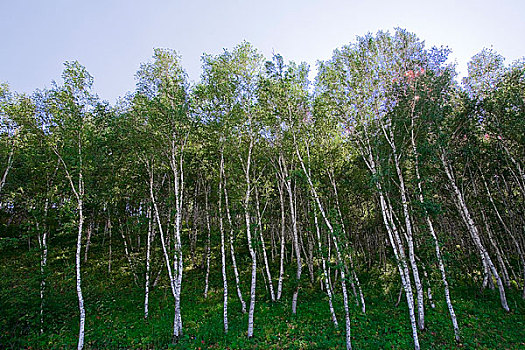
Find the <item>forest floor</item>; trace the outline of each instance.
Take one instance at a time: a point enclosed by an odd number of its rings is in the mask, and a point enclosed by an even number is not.
[[[255,338],[246,339],[247,315],[242,315],[233,280],[229,282],[229,334],[223,334],[222,285],[220,267],[211,266],[209,298],[204,298],[204,269],[187,267],[184,272],[182,298],[183,335],[177,344],[170,343],[173,324],[173,298],[164,279],[150,294],[149,320],[143,319],[144,291],[143,282],[135,284],[124,257],[113,262],[113,270],[108,274],[107,259],[90,259],[83,267],[83,284],[87,317],[86,326],[86,349],[345,349],[344,316],[339,288],[335,303],[340,329],[335,329],[331,321],[326,294],[320,291],[318,282],[314,288],[305,273],[299,297],[297,315],[291,315],[291,288],[285,288],[281,301],[271,303],[262,275],[258,274],[258,287],[255,314]],[[50,266],[45,297],[44,333],[40,335],[39,259],[37,250],[28,251],[26,246],[25,251],[0,249],[0,349],[71,349],[77,346],[78,316],[74,270],[74,259],[71,249],[54,249],[50,254]],[[433,292],[436,308],[426,307],[426,330],[420,332],[421,349],[475,348],[480,349],[525,349],[525,301],[516,289],[507,289],[511,313],[506,313],[500,306],[497,291],[487,290],[481,291],[479,287],[453,285],[452,295],[462,337],[461,343],[455,343],[450,320],[443,296],[436,281]],[[396,307],[399,285],[399,281],[374,281],[373,276],[363,276],[363,289],[366,300],[366,315],[353,302],[351,310],[351,330],[352,344],[355,349],[411,349],[413,345],[407,309],[404,300]],[[249,275],[242,275],[244,299],[248,301]],[[155,265],[153,273],[163,266]],[[290,280],[285,280],[285,286],[290,284]],[[293,277],[293,265],[289,275]]]

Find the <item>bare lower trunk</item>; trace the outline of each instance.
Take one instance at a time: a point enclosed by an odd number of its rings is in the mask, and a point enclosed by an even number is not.
[[[281,153],[280,158],[280,164],[282,175],[284,179],[284,184],[288,193],[290,213],[290,215],[292,222],[292,231],[293,245],[295,253],[297,263],[296,278],[296,286],[293,294],[292,301],[292,313],[296,315],[297,303],[298,295],[300,287],[300,280],[302,272],[302,264],[301,253],[299,243],[299,236],[297,226],[297,213],[296,206],[294,200],[294,196],[291,179],[288,174],[288,167],[284,157]]]
[[[276,299],[280,301],[282,290],[283,281],[284,273],[284,268],[285,246],[285,234],[286,230],[285,219],[285,211],[283,189],[284,186],[282,181],[279,180],[278,186],[280,202],[281,224],[280,259],[280,266],[277,293]]]
[[[503,283],[489,255],[482,242],[477,228],[473,220],[469,210],[465,202],[462,194],[457,186],[451,165],[448,162],[444,153],[441,154],[441,159],[450,184],[453,189],[455,195],[456,203],[458,206],[473,241],[481,255],[482,261],[484,261],[489,271],[496,280],[499,290],[501,305],[505,311],[510,312],[510,309],[507,302]]]
[[[221,266],[223,281],[223,316],[224,332],[228,334],[228,286],[226,270],[226,264],[225,241],[225,236],[223,223],[222,204],[222,196],[223,188],[222,190],[223,179],[224,165],[223,150],[221,149],[220,171],[218,201],[219,223],[220,227],[221,239]]]
[[[495,203],[492,195],[486,182],[483,177],[485,187],[490,201],[492,205],[498,219],[504,230],[511,238],[515,246],[523,268],[523,276],[524,280],[523,293],[523,298],[525,298],[525,255],[521,246],[515,235],[512,231],[507,225],[503,219]]]
[[[376,181],[376,188],[378,192],[380,201],[381,212],[384,224],[387,231],[389,240],[396,258],[398,268],[403,288],[405,292],[409,314],[415,350],[419,350],[420,348],[414,303],[412,287],[405,253],[403,244],[393,218],[391,207],[388,204],[380,181]],[[361,142],[362,152],[363,159],[370,171],[372,176],[376,177],[378,173],[375,159],[365,125],[364,138]]]
[[[47,262],[48,249],[47,240],[48,235],[47,218],[49,198],[46,198],[44,206],[44,215],[43,232],[41,238],[39,236],[39,241],[41,253],[40,268],[41,277],[40,290],[40,334],[42,335],[44,332],[44,298],[46,283],[45,272],[46,274]]]
[[[108,273],[111,273],[112,267],[112,231],[111,222],[109,217],[109,213],[108,212],[108,217],[106,225],[107,225],[109,237],[109,242],[108,261]]]
[[[154,194],[153,187],[153,178],[154,180],[153,168],[148,165],[148,169],[150,177],[149,188],[150,186],[150,196],[152,203],[155,217],[159,231],[162,249],[166,267],[167,268],[171,291],[173,296],[176,302],[177,297],[177,293],[176,280],[172,270],[171,263],[167,248],[166,240],[158,208]],[[179,331],[178,323],[177,306],[176,304],[175,308],[174,327],[173,336],[174,338],[178,337]],[[174,260],[174,267],[177,266]]]
[[[226,184],[226,178],[223,169],[224,185],[225,204],[227,216],[230,228],[229,242],[232,261],[232,265],[234,272],[237,294],[241,304],[242,313],[246,313],[246,304],[243,298],[242,293],[240,287],[240,280],[236,260],[234,247],[233,242],[234,239],[233,224],[230,212],[227,187]]]
[[[148,214],[148,228],[147,239],[146,262],[145,285],[145,290],[144,313],[144,318],[147,319],[149,314],[149,303],[150,281],[150,271],[151,249],[152,239],[154,235],[154,228],[152,214],[152,210],[150,207]]]
[[[487,219],[483,209],[480,210],[480,211],[487,235],[490,243],[494,250],[498,264],[501,270],[501,277],[503,282],[505,286],[510,287],[510,279],[506,265],[504,261],[503,255],[497,242],[493,237],[492,230]]]
[[[127,259],[129,266],[134,278],[134,282],[138,287],[138,279],[133,261],[128,248],[128,244],[126,236],[124,233],[125,228],[119,220],[121,236],[123,240],[125,255]]]
[[[93,221],[91,221],[87,228],[87,235],[85,251],[84,258],[84,262],[87,262],[88,258],[88,254],[91,243],[91,238],[93,230]]]
[[[439,268],[441,273],[442,281],[444,288],[445,297],[447,305],[453,326],[456,341],[460,342],[460,336],[458,323],[452,303],[450,295],[449,286],[447,278],[444,264],[440,249],[439,243],[436,235],[434,229],[432,222],[426,213],[426,220],[429,227],[430,232],[434,242],[435,250]]]
[[[250,141],[248,152],[248,156],[245,169],[246,189],[244,201],[245,220],[247,239],[248,247],[252,261],[250,296],[250,302],[248,316],[248,324],[247,337],[252,339],[253,335],[254,323],[255,299],[256,284],[257,262],[255,251],[253,246],[251,230],[249,209],[251,188],[250,171],[252,150],[253,148],[253,138]]]
[[[352,255],[349,250],[348,253],[353,280],[357,286],[358,293],[362,312],[366,314],[366,306],[363,292],[356,272],[355,271]],[[340,204],[339,203],[337,187],[335,180],[335,176],[330,171],[328,172],[334,191],[335,199],[339,217],[344,236],[348,237],[341,210]],[[354,283],[351,281],[353,289],[357,299],[357,294],[355,290]],[[345,245],[348,246],[348,244]]]
[[[12,167],[13,161],[14,147],[15,149],[14,144],[13,145],[9,152],[8,157],[6,169],[5,168],[4,173],[1,179],[0,180],[0,193],[1,195],[2,190],[5,185],[8,173]]]
[[[312,195],[330,232],[336,253],[337,261],[339,266],[343,266],[343,259],[339,247],[337,238],[334,233],[334,230],[325,212],[310,175],[307,170],[299,151],[294,134],[294,138],[296,153],[301,164],[303,171],[306,176],[309,186]],[[341,283],[343,298],[343,303],[345,311],[345,332],[346,346],[347,350],[351,350],[351,327],[349,314],[348,297],[346,285],[346,278],[344,270],[341,267]]]
[[[412,225],[409,210],[404,178],[400,163],[394,136],[392,128],[389,128],[389,136],[384,125],[383,124],[382,127],[385,137],[390,145],[393,153],[394,162],[399,181],[399,186],[403,210],[403,215],[405,220],[406,238],[408,249],[409,259],[412,270],[412,273],[416,290],[417,298],[418,320],[418,326],[420,330],[424,330],[424,294],[423,285],[422,285],[415,256]]]
[[[260,208],[259,198],[257,188],[256,190],[256,203],[257,217],[258,223],[259,235],[261,242],[264,262],[265,266],[266,274],[268,279],[267,283],[268,283],[271,300],[275,302],[275,296],[273,286],[272,278],[269,265],[267,256],[265,242],[263,234],[262,217],[261,213]]]
[[[182,334],[182,323],[180,298],[182,286],[183,268],[183,261],[181,237],[182,225],[181,227],[183,203],[184,183],[183,160],[183,149],[178,150],[180,152],[178,160],[174,157],[178,149],[173,138],[172,142],[170,163],[174,177],[175,205],[176,205],[175,226],[175,246],[174,253],[175,279],[175,304],[174,327],[173,336],[177,341]]]
[[[401,240],[399,233],[392,217],[391,209],[386,200],[379,182],[377,183],[380,199],[383,220],[388,233],[390,242],[396,258],[402,284],[405,292],[413,336],[415,350],[420,350],[418,333],[417,332],[417,324],[415,312],[414,300],[410,275],[402,241]]]
[[[79,218],[76,254],[76,286],[78,301],[80,315],[80,319],[79,336],[77,348],[79,350],[83,349],[84,343],[85,314],[84,302],[81,285],[81,256],[82,234],[84,218],[83,215],[83,202],[80,198],[78,202]]]
[[[332,290],[329,283],[328,278],[328,273],[326,267],[326,260],[322,251],[321,238],[320,230],[317,215],[317,213],[314,213],[314,221],[316,229],[317,240],[318,244],[318,252],[321,259],[323,275],[323,280],[325,289],[328,296],[329,306],[330,311],[333,323],[336,328],[338,328],[338,323],[332,301]]]
[[[447,306],[453,327],[456,342],[460,341],[459,329],[457,320],[450,295],[448,280],[447,280],[445,268],[441,253],[440,245],[431,219],[426,209],[424,209],[425,218],[429,231],[434,243],[436,257],[437,259],[443,285]],[[414,153],[415,161],[414,165],[417,182],[418,194],[418,198],[421,205],[424,206],[424,198],[421,178],[419,170],[419,155],[416,144],[414,133],[414,116],[412,112],[411,137],[411,141],[413,153]]]
[[[78,339],[77,350],[82,350],[84,345],[85,325],[85,317],[86,319],[83,295],[81,285],[81,259],[82,235],[84,219],[83,210],[84,186],[82,168],[82,145],[80,137],[78,143],[78,157],[79,161],[78,186],[78,190],[73,182],[73,178],[69,172],[68,167],[59,153],[54,147],[53,151],[57,156],[64,169],[72,191],[77,201],[78,217],[78,229],[76,250],[75,259],[76,283],[76,288],[78,300],[80,321],[79,319],[79,335]]]
[[[208,234],[207,236],[206,251],[206,266],[205,285],[204,296],[206,299],[208,295],[209,285],[209,274],[210,270],[211,250],[211,232],[210,217],[208,201],[208,189],[205,189],[205,198],[206,222]]]

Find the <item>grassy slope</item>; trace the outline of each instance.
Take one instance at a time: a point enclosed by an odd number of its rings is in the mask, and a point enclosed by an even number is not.
[[[340,292],[335,302],[341,329],[335,330],[330,320],[327,299],[317,286],[311,289],[306,275],[299,299],[298,316],[291,315],[291,290],[286,289],[282,301],[272,304],[263,285],[262,274],[258,275],[258,288],[255,318],[255,338],[246,340],[247,315],[242,315],[232,279],[230,283],[230,299],[229,303],[230,331],[227,336],[222,333],[222,281],[219,267],[213,266],[210,282],[210,294],[207,300],[203,298],[204,272],[199,269],[186,269],[183,284],[183,311],[184,335],[178,344],[170,345],[173,318],[173,300],[164,278],[151,293],[149,321],[143,320],[143,285],[136,286],[119,251],[114,252],[121,257],[115,262],[113,272],[108,275],[106,259],[98,258],[106,254],[94,245],[91,254],[91,258],[83,268],[83,283],[87,308],[86,349],[163,349],[167,348],[184,349],[344,349],[344,321]],[[68,249],[52,247],[50,253],[50,270],[46,300],[46,331],[43,336],[39,336],[39,276],[37,251],[27,251],[27,247],[1,250],[0,258],[0,348],[67,349],[75,347],[78,328],[77,299],[74,287],[73,244],[67,243]],[[446,306],[437,284],[434,289],[437,309],[427,308],[427,330],[420,333],[422,348],[446,349],[459,347],[489,349],[512,349],[525,348],[525,303],[514,289],[507,291],[512,312],[508,315],[500,308],[496,291],[481,291],[473,287],[454,287],[453,296],[463,339],[461,344],[455,344]],[[405,305],[394,306],[397,295],[395,288],[385,294],[379,284],[363,283],[368,313],[362,314],[356,305],[352,303],[352,340],[354,348],[392,348],[407,349],[412,348],[411,334]],[[244,274],[243,296],[248,300],[249,278]],[[293,276],[293,263],[289,274]]]

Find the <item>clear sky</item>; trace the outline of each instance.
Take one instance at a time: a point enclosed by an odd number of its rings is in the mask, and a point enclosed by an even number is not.
[[[458,70],[463,76],[466,72],[466,64],[473,55],[485,47],[492,47],[506,58],[508,63],[525,56],[525,0],[439,0],[433,1],[417,0],[316,0],[174,0],[170,1],[152,0],[0,0],[0,82],[8,82],[12,90],[29,93],[38,88],[50,87],[52,79],[60,83],[64,60],[79,60],[95,78],[94,89],[102,98],[111,102],[135,88],[134,75],[141,62],[149,61],[155,47],[173,48],[182,56],[182,62],[192,81],[198,81],[201,70],[201,57],[203,53],[218,54],[225,48],[231,48],[245,40],[249,41],[269,59],[273,52],[282,54],[285,60],[306,61],[314,70],[316,61],[330,59],[333,50],[353,41],[356,36],[401,27],[415,33],[429,45],[444,45],[453,49],[452,60],[458,62]]]

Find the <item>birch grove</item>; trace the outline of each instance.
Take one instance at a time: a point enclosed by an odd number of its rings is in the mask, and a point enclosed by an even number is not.
[[[399,29],[365,35],[334,51],[332,58],[320,62],[313,81],[310,66],[286,61],[278,53],[267,59],[247,41],[215,55],[203,54],[201,80],[190,84],[179,55],[173,50],[159,49],[136,71],[136,89],[113,106],[92,93],[93,77],[77,62],[66,62],[62,82],[28,96],[11,92],[6,84],[0,85],[0,221],[6,233],[1,238],[0,249],[24,249],[35,255],[33,270],[37,273],[33,287],[35,318],[36,337],[44,344],[53,343],[46,335],[58,329],[56,315],[62,301],[75,296],[75,309],[66,315],[74,317],[77,349],[117,346],[93,341],[111,316],[100,300],[102,277],[107,278],[108,288],[124,286],[114,299],[140,295],[136,302],[142,327],[167,338],[165,320],[170,319],[169,339],[163,340],[176,346],[214,346],[195,330],[223,321],[211,334],[223,334],[226,342],[241,333],[245,343],[227,345],[250,347],[260,341],[276,341],[281,346],[316,347],[303,338],[295,339],[295,322],[315,314],[312,299],[322,304],[316,325],[329,324],[311,337],[337,334],[338,345],[351,349],[367,344],[359,330],[365,325],[373,330],[378,298],[398,315],[399,332],[415,349],[426,348],[436,332],[459,347],[469,340],[469,319],[464,305],[466,292],[471,290],[503,308],[499,317],[513,317],[522,307],[516,300],[525,298],[525,144],[523,139],[525,102],[525,67],[522,60],[506,66],[500,56],[487,48],[472,58],[463,85],[457,84],[447,48],[428,47],[415,34]],[[276,309],[286,327],[274,333],[263,331],[272,325]],[[11,328],[31,335],[32,329],[21,321]],[[439,328],[436,318],[442,315],[448,326]],[[201,322],[193,319],[195,312],[204,312]]]

